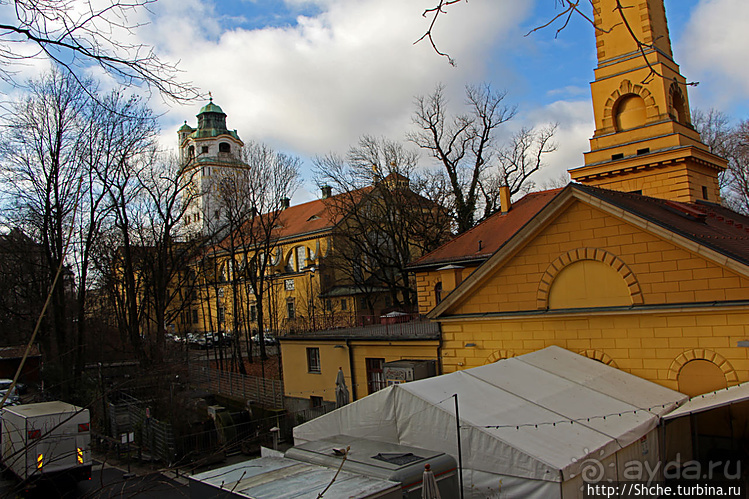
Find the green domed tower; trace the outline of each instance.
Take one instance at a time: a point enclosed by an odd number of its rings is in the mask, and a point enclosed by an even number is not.
[[[182,167],[182,180],[186,184],[184,201],[188,204],[185,216],[185,222],[189,230],[195,234],[207,235],[221,231],[224,217],[213,187],[220,179],[239,169],[248,167],[242,162],[241,155],[243,143],[235,130],[228,130],[226,123],[226,115],[220,107],[214,103],[211,96],[208,104],[202,107],[197,115],[198,123],[197,128],[193,128],[185,122],[178,130],[178,136],[180,152],[179,156]]]

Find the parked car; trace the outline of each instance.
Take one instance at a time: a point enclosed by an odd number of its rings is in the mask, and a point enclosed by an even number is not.
[[[273,336],[267,333],[263,334],[263,338],[265,345],[274,345],[278,344],[278,343],[277,339]],[[255,344],[259,344],[260,340],[259,334],[255,334],[254,336],[253,334],[252,340]]]
[[[213,337],[209,334],[187,333],[187,339],[188,345],[192,347],[197,348],[205,349],[213,347]]]
[[[12,390],[6,401],[6,405],[16,405],[20,404],[20,397],[18,392],[18,388],[16,385]],[[10,388],[12,384],[12,379],[0,379],[0,401],[4,397]]]

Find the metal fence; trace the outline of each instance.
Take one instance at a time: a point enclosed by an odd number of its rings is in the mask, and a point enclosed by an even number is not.
[[[119,439],[123,434],[127,437],[129,433],[133,434],[134,442],[138,447],[140,452],[146,452],[155,459],[171,462],[175,459],[176,450],[174,433],[171,425],[148,416],[143,402],[121,393],[119,403],[109,405],[110,429],[115,439]],[[130,440],[126,437],[124,443]]]
[[[191,382],[195,385],[213,392],[244,399],[265,408],[272,409],[283,409],[283,389],[282,382],[277,379],[255,377],[208,367],[191,365],[190,370]]]

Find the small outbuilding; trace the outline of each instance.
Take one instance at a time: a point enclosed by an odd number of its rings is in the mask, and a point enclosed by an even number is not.
[[[392,386],[295,428],[294,437],[296,445],[341,435],[406,445],[448,453],[463,463],[463,488],[466,498],[493,497],[501,492],[502,496],[546,499],[583,497],[583,474],[586,480],[624,480],[628,469],[649,467],[654,470],[660,458],[658,426],[661,417],[687,400],[685,395],[553,345],[542,350],[479,367],[432,378]],[[461,452],[457,451],[457,432],[460,431]]]

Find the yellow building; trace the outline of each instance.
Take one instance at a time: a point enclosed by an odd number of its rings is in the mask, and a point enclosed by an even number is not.
[[[262,215],[227,236],[219,243],[205,250],[202,257],[192,262],[195,286],[185,291],[188,304],[181,313],[178,328],[181,333],[221,333],[257,334],[258,309],[252,279],[248,278],[247,264],[259,251],[261,260],[267,261],[263,298],[263,330],[279,336],[336,328],[378,324],[382,315],[396,308],[390,289],[371,277],[372,265],[363,265],[358,278],[354,268],[358,260],[350,256],[340,257],[351,247],[345,243],[353,233],[348,224],[360,223],[361,218],[352,219],[346,210],[354,203],[380,202],[379,189],[405,190],[407,200],[417,196],[408,188],[408,179],[395,173],[374,184],[355,191],[333,195],[330,187],[323,187],[321,199],[293,206],[286,199],[284,209],[269,215]],[[266,218],[273,227],[269,237],[244,238],[242,232],[253,231],[252,224]],[[420,204],[429,207],[433,205],[419,197]]]
[[[299,336],[281,337],[281,353],[283,361],[283,373],[286,408],[292,411],[332,404],[336,402],[335,383],[339,367],[343,372],[352,402],[387,386],[383,375],[383,365],[388,362],[402,360],[438,360],[440,348],[440,336],[437,324],[419,321],[396,324],[385,324],[337,330],[320,331]]]
[[[264,315],[265,330],[274,334],[284,334],[328,327],[354,326],[367,312],[361,305],[357,290],[349,288],[347,293],[338,293],[336,297],[325,298],[319,295],[334,286],[334,270],[325,265],[332,246],[334,229],[339,221],[328,208],[330,192],[325,189],[322,199],[287,207],[279,214],[273,231],[267,276],[265,284]],[[183,312],[180,323],[182,331],[198,333],[245,331],[257,334],[257,311],[252,283],[243,276],[243,263],[255,249],[244,247],[239,236],[233,248],[226,240],[206,250],[202,259],[194,262],[197,284],[192,294],[191,304]],[[231,251],[236,263],[231,264]]]
[[[672,58],[662,0],[622,1],[627,23],[643,45],[637,47],[613,0],[594,0],[599,65],[591,88],[597,128],[583,166],[570,171],[577,182],[559,190],[530,194],[411,266],[417,275],[420,309],[441,325],[443,343],[442,362],[445,373],[471,367],[555,345],[580,353],[662,385],[693,395],[749,380],[749,230],[749,218],[715,204],[719,200],[717,175],[725,166],[725,161],[709,153],[690,123],[685,82]]]

